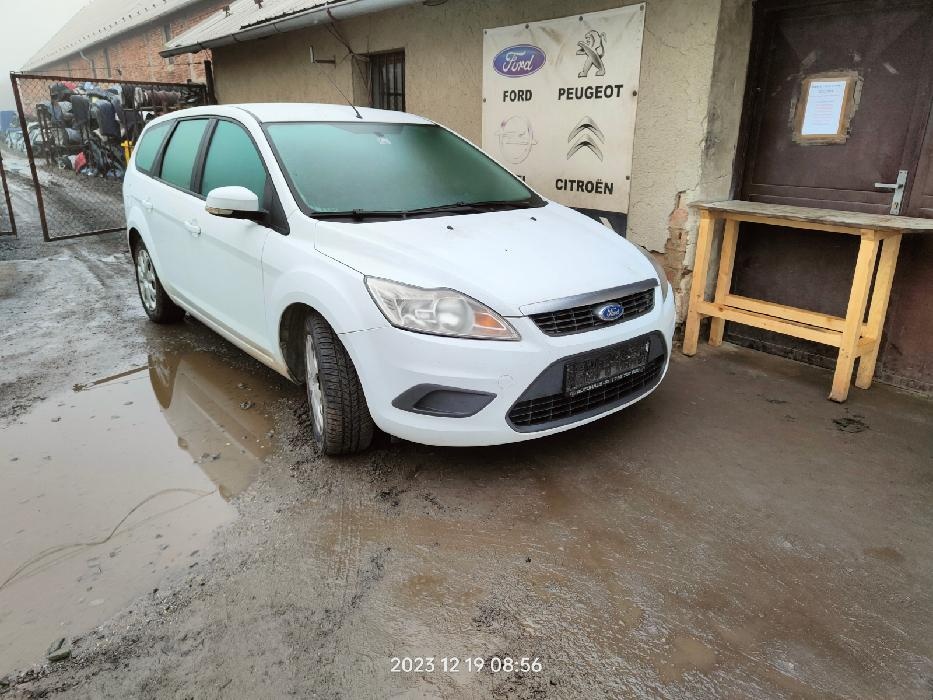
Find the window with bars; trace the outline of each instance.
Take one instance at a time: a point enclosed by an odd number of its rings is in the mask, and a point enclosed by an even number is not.
[[[373,54],[369,55],[370,69],[371,103],[373,108],[401,111],[405,111],[405,55],[403,50],[385,53]]]

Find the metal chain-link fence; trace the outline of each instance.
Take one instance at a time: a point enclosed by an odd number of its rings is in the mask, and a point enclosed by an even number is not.
[[[16,235],[16,225],[12,205],[12,200],[4,166],[2,153],[0,153],[0,236],[7,235]]]
[[[39,218],[45,240],[56,240],[120,230],[126,226],[121,191],[127,159],[147,121],[163,114],[185,108],[207,104],[207,86],[191,83],[148,83],[34,75],[14,73],[11,77],[20,123],[22,149],[27,156],[36,194]]]

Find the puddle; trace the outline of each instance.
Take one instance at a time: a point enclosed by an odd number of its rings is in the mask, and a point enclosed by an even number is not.
[[[128,605],[133,599],[158,587],[170,570],[197,569],[198,551],[207,548],[213,530],[234,517],[236,511],[227,501],[251,484],[274,439],[268,404],[280,396],[264,379],[251,386],[251,377],[208,352],[151,355],[149,365],[73,388],[72,392],[49,399],[2,431],[0,509],[0,673],[40,661],[51,640],[85,633]]]
[[[264,383],[257,382],[255,387],[244,373],[227,365],[210,353],[151,355],[148,369],[151,386],[166,421],[177,437],[177,446],[187,452],[216,486],[221,496],[228,500],[243,490],[255,479],[259,464],[270,452],[274,439],[271,415],[266,410],[266,404],[281,397]]]

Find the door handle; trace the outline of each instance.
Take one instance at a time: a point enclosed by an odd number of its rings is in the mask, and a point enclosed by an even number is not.
[[[150,212],[153,210],[154,206],[150,199],[145,199],[141,201],[141,204],[146,211]]]
[[[183,223],[185,227],[189,233],[196,237],[201,234],[201,229],[196,220],[190,220]]]
[[[895,215],[899,215],[901,210],[902,202],[908,175],[908,170],[899,170],[897,179],[895,183],[885,183],[875,182],[873,186],[877,189],[886,189],[893,190],[894,194],[891,205],[890,214]]]

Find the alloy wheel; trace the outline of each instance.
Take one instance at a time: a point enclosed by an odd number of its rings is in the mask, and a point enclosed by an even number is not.
[[[306,378],[308,389],[308,395],[312,424],[316,432],[323,434],[323,394],[320,381],[318,361],[312,337],[308,333],[305,344],[305,358]]]
[[[136,257],[136,266],[138,286],[143,304],[147,311],[154,312],[156,305],[156,274],[150,257],[146,248],[140,248]]]

